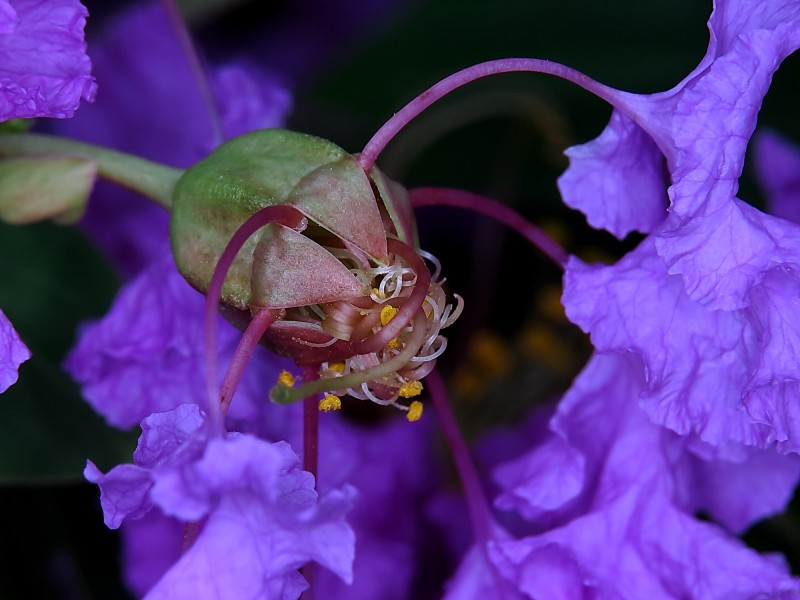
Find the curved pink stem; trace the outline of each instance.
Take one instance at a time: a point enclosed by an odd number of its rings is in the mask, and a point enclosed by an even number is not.
[[[214,147],[219,145],[225,140],[218,106],[212,90],[206,70],[203,66],[198,52],[184,19],[180,12],[175,0],[161,0],[161,4],[167,13],[170,22],[194,77],[200,97],[205,105],[208,115],[212,141]]]
[[[488,541],[491,537],[493,521],[491,511],[468,447],[464,439],[450,406],[446,389],[438,369],[434,369],[425,380],[436,414],[449,447],[461,482],[471,522],[476,539],[480,543]]]
[[[541,229],[529,222],[518,213],[506,205],[487,197],[461,190],[446,188],[416,188],[409,191],[411,202],[414,208],[429,206],[450,206],[470,210],[490,217],[516,231],[548,257],[558,266],[563,269],[569,257],[568,253],[554,240]]]
[[[237,254],[249,237],[261,228],[272,222],[277,222],[294,228],[303,220],[303,216],[292,207],[279,205],[262,208],[246,220],[234,234],[225,247],[216,265],[206,294],[204,318],[204,339],[206,382],[210,415],[216,431],[221,435],[224,431],[224,424],[220,393],[217,378],[217,346],[216,342],[217,320],[221,292],[225,278]]]
[[[496,74],[516,72],[532,72],[553,75],[576,84],[615,106],[622,104],[630,95],[602,84],[575,70],[558,63],[540,59],[520,58],[507,58],[480,63],[461,70],[445,78],[418,96],[393,116],[374,134],[365,147],[359,158],[359,163],[365,172],[370,172],[378,156],[392,138],[412,120],[445,95],[466,84],[481,78]]]
[[[256,312],[240,340],[222,383],[221,392],[221,408],[223,419],[227,411],[244,372],[245,367],[264,333],[275,320],[277,316],[275,311],[268,309],[261,309]]]

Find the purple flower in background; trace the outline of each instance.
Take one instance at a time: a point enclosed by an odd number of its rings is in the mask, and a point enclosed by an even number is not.
[[[272,444],[245,434],[229,434],[225,439],[208,437],[202,415],[196,405],[182,405],[170,412],[153,414],[142,422],[143,432],[134,456],[135,464],[118,466],[105,475],[89,462],[85,472],[87,479],[100,485],[106,524],[116,529],[125,519],[144,517],[154,506],[186,523],[204,522],[198,538],[148,594],[148,598],[207,597],[211,590],[225,590],[225,597],[296,598],[308,585],[296,570],[313,559],[346,581],[351,581],[355,537],[343,517],[351,507],[354,493],[350,487],[332,490],[318,498],[312,476],[299,468],[299,459],[285,442]]]
[[[86,10],[77,0],[0,0],[0,121],[17,118],[47,117],[64,118],[71,117],[82,99],[91,102],[94,98],[96,86],[91,75],[91,63],[87,55],[84,40]]]
[[[4,392],[8,388],[17,381],[18,375],[18,369],[21,364],[30,358],[31,353],[22,341],[12,325],[1,310],[0,313],[0,393]]]
[[[711,37],[708,52],[696,69],[671,91],[647,96],[620,95],[610,123],[598,139],[568,151],[572,163],[558,183],[566,203],[585,212],[590,223],[621,237],[634,229],[650,234],[648,239],[616,265],[588,267],[574,258],[567,267],[564,301],[568,316],[590,334],[597,350],[608,352],[635,352],[644,358],[648,387],[639,402],[652,419],[682,434],[693,434],[717,452],[736,454],[739,444],[761,447],[777,444],[781,451],[797,451],[800,445],[797,435],[800,365],[800,336],[793,313],[800,286],[797,258],[800,253],[800,225],[765,214],[736,198],[747,143],[754,130],[758,111],[773,74],[784,58],[800,46],[800,3],[778,0],[753,5],[746,2],[718,2],[709,22]]]

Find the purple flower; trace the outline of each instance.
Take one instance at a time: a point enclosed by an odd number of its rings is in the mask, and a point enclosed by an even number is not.
[[[4,392],[8,388],[17,381],[18,375],[18,369],[20,365],[31,357],[31,353],[22,341],[12,325],[1,310],[0,313],[0,393]]]
[[[210,590],[220,590],[212,597],[295,598],[308,586],[296,570],[308,561],[316,561],[347,581],[351,580],[355,537],[343,517],[350,508],[355,493],[348,487],[333,490],[318,498],[312,476],[299,468],[299,459],[285,442],[272,444],[244,434],[230,434],[225,438],[208,438],[202,414],[196,405],[182,405],[172,411],[152,415],[142,422],[143,431],[132,465],[120,465],[104,475],[89,461],[84,476],[101,486],[101,501],[108,526],[117,528],[123,520],[141,518],[154,507],[188,524],[202,521],[201,532],[192,546],[150,591],[148,598],[187,597],[209,597]]]
[[[150,414],[167,411],[186,403],[205,404],[207,392],[205,385],[202,342],[204,297],[187,284],[176,269],[170,256],[157,260],[121,290],[110,310],[102,319],[84,327],[75,346],[65,361],[65,368],[81,384],[84,397],[110,424],[122,428],[133,426]],[[278,373],[289,364],[260,350],[254,358],[229,416],[229,422],[235,429],[251,431],[262,421],[260,404],[272,408],[272,423],[283,422],[288,411],[273,407],[266,401],[265,392],[276,381]],[[220,317],[221,366],[230,358],[241,334]]]
[[[784,58],[800,45],[800,3],[782,0],[759,3],[757,11],[747,2],[718,2],[709,22],[711,37],[708,51],[698,67],[671,91],[645,96],[620,94],[610,123],[599,139],[568,151],[572,163],[558,184],[567,203],[585,212],[592,226],[605,228],[620,237],[635,229],[651,235],[638,248],[613,267],[590,267],[574,259],[567,266],[564,301],[569,317],[591,334],[597,350],[607,352],[632,352],[642,356],[649,385],[640,402],[652,419],[682,434],[691,434],[720,452],[735,452],[739,444],[763,447],[776,443],[781,451],[798,451],[798,398],[800,336],[793,312],[800,286],[797,258],[800,253],[800,225],[764,214],[735,197],[747,143],[755,127],[757,113],[773,73]]]
[[[57,133],[127,152],[175,167],[185,168],[201,159],[222,141],[248,131],[282,125],[291,104],[291,97],[273,73],[241,61],[207,69],[212,98],[205,102],[200,82],[206,75],[195,72],[174,28],[162,6],[145,2],[116,17],[102,36],[90,48],[95,74],[103,90],[96,102],[71,120],[55,125]],[[168,253],[168,214],[135,194],[99,181],[82,224],[127,276],[137,273],[154,259]]]
[[[761,594],[800,593],[800,583],[790,577],[785,566],[773,558],[760,556],[713,523],[701,522],[692,515],[701,510],[738,533],[758,519],[783,509],[800,474],[800,459],[757,450],[735,462],[706,460],[693,453],[686,439],[650,422],[631,402],[646,388],[636,357],[597,354],[561,402],[551,422],[552,435],[537,448],[498,469],[495,474],[504,489],[496,505],[517,508],[541,532],[516,539],[500,539],[488,542],[488,555],[494,567],[528,597],[591,597],[614,598],[630,597],[665,598],[688,597],[701,598],[755,597]],[[570,481],[570,485],[545,492],[542,488],[557,479]],[[557,511],[558,521],[549,520]]]
[[[0,5],[0,121],[18,118],[47,117],[63,118],[71,117],[82,99],[91,102],[94,98],[96,86],[90,73],[91,64],[86,52],[83,32],[87,10],[76,0],[43,1],[39,0],[1,0]]]

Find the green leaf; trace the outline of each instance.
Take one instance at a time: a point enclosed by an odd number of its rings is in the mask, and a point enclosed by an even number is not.
[[[51,219],[64,224],[73,223],[79,220],[83,213],[96,176],[96,163],[88,159],[72,157],[47,157],[35,158],[21,157],[0,160],[0,220],[13,224],[26,224]]]
[[[107,265],[78,232],[47,223],[21,227],[0,224],[0,253],[4,258],[0,266],[0,305],[34,355],[21,367],[19,381],[0,396],[0,483],[34,483],[81,480],[86,458],[93,458],[103,469],[120,462],[129,462],[135,443],[135,433],[114,431],[82,400],[77,386],[60,367],[74,340],[77,327],[84,320],[101,315],[107,308],[117,288],[117,281]]]

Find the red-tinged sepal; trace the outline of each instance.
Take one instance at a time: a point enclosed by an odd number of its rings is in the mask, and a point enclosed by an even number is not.
[[[296,208],[310,219],[342,239],[356,246],[372,258],[382,262],[387,258],[387,246],[384,228],[379,209],[369,181],[356,160],[351,155],[345,155],[338,160],[322,165],[307,175],[294,187],[288,198],[288,203]]]
[[[370,290],[361,284],[339,260],[319,244],[293,229],[272,223],[265,228],[253,255],[250,306],[264,308],[288,308],[327,303],[342,299],[368,295]]]

